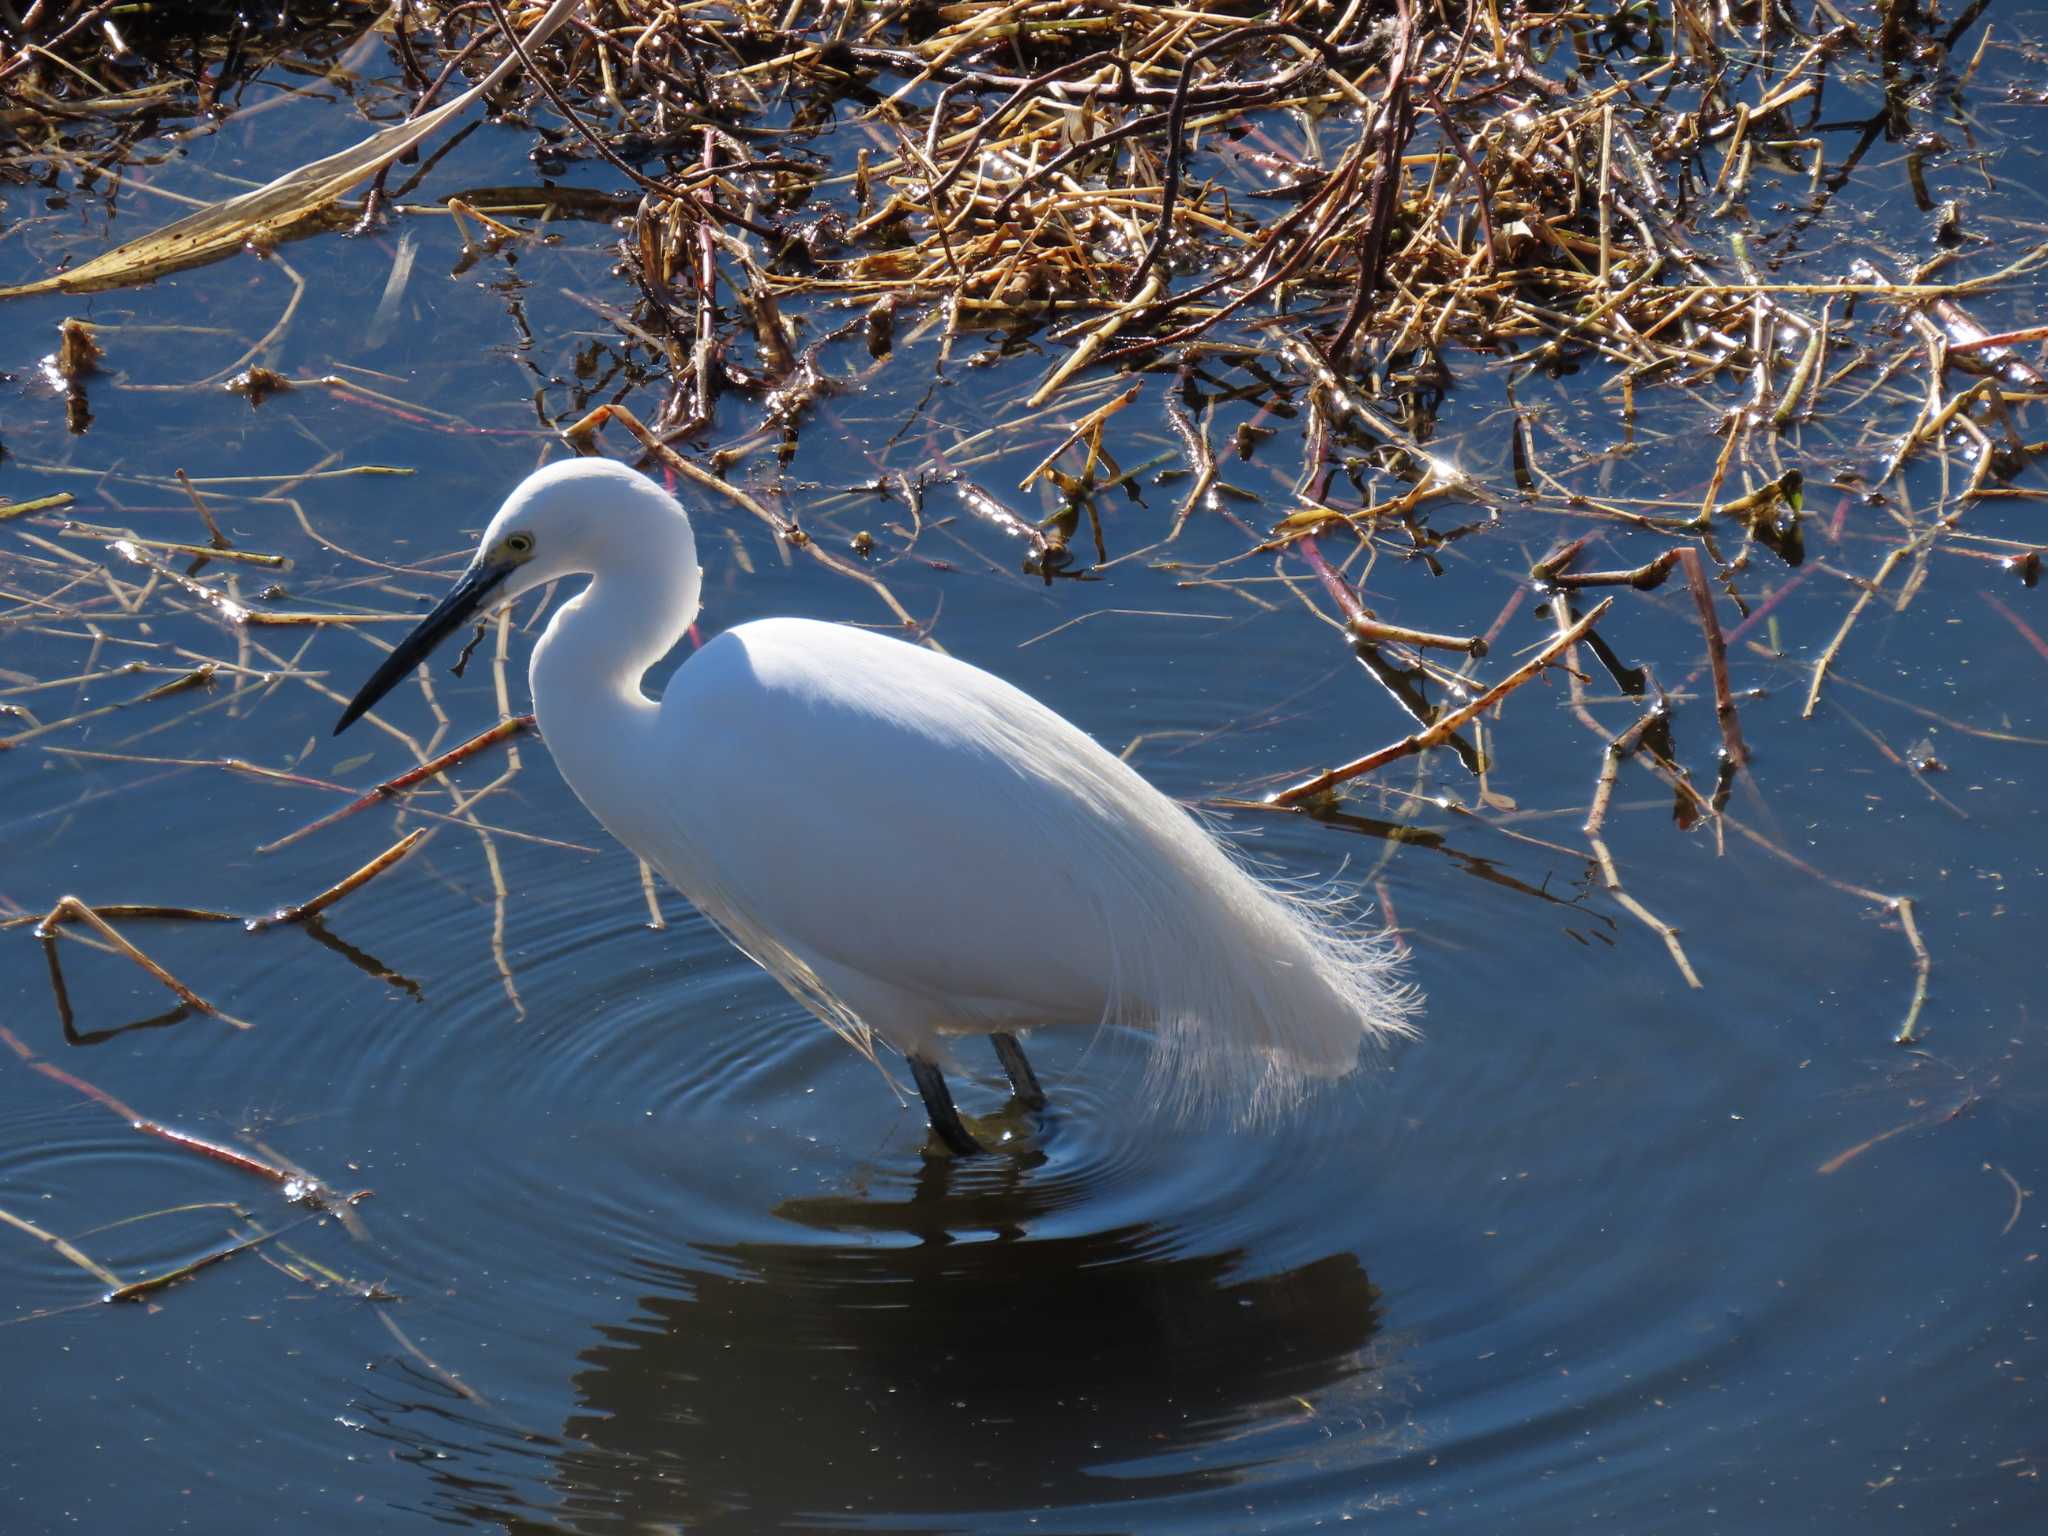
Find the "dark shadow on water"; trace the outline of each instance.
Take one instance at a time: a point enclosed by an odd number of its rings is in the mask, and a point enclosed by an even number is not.
[[[98,1045],[135,1031],[159,1029],[179,1024],[195,1016],[195,1010],[182,1003],[161,1013],[117,1026],[83,1031],[79,1030],[55,940],[44,940],[43,946],[53,998],[66,1043],[73,1046]]]
[[[199,1011],[184,1003],[153,1015],[115,1026],[80,1030],[56,942],[45,940],[43,945],[53,1003],[67,1044],[80,1047],[99,1045],[137,1031],[155,1030],[177,1025],[200,1015]],[[364,973],[417,1001],[424,1001],[424,990],[419,982],[385,965],[382,961],[333,934],[319,917],[292,925],[322,947],[346,959]]]
[[[424,1001],[424,990],[418,981],[393,969],[377,958],[333,933],[321,918],[317,916],[298,925],[307,936],[322,946],[340,955],[366,974],[406,994],[416,1001]]]
[[[1027,1512],[1156,1499],[1225,1485],[1274,1453],[1223,1442],[1311,1417],[1316,1396],[1377,1368],[1367,1351],[1379,1327],[1378,1293],[1354,1255],[1337,1253],[1277,1274],[1241,1279],[1244,1252],[1182,1254],[1174,1231],[1145,1223],[1080,1234],[1034,1235],[1039,1226],[1075,1218],[1020,1165],[963,1172],[937,1161],[892,1201],[889,1189],[788,1202],[777,1213],[802,1230],[792,1242],[705,1246],[691,1263],[640,1269],[637,1316],[582,1350],[574,1385],[581,1409],[566,1422],[549,1482],[560,1500],[527,1529],[763,1529],[852,1521],[971,1529],[1022,1524]],[[441,1488],[473,1513],[475,1486]]]
[[[1033,1254],[1011,1240],[892,1249],[793,1246],[729,1252],[740,1273],[694,1277],[694,1296],[647,1296],[649,1320],[588,1351],[577,1385],[591,1415],[567,1426],[601,1453],[566,1457],[559,1479],[571,1519],[638,1505],[640,1519],[775,1525],[817,1514],[939,1515],[1169,1495],[1229,1479],[1227,1467],[1111,1477],[1108,1467],[1205,1445],[1354,1370],[1374,1325],[1371,1285],[1350,1255],[1333,1256],[1279,1277],[1229,1284],[1235,1254],[1142,1262],[1129,1252],[1147,1235],[1136,1230],[1045,1243]]]

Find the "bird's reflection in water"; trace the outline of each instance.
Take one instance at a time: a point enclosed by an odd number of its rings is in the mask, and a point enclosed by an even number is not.
[[[574,1446],[556,1462],[554,1517],[571,1528],[772,1528],[787,1523],[937,1519],[1164,1497],[1228,1481],[1260,1452],[1231,1442],[1251,1427],[1303,1420],[1319,1394],[1368,1372],[1378,1295],[1352,1254],[1335,1254],[1282,1273],[1248,1278],[1245,1252],[1185,1253],[1173,1230],[1139,1222],[1069,1236],[1075,1193],[1016,1164],[967,1170],[936,1162],[895,1202],[886,1190],[786,1203],[777,1214],[816,1235],[810,1240],[708,1247],[692,1268],[647,1266],[639,1316],[585,1351],[574,1384],[583,1409],[563,1429]]]

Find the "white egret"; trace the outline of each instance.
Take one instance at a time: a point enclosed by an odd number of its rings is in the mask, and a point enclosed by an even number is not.
[[[1130,1024],[1156,1031],[1169,1078],[1184,1095],[1233,1096],[1253,1110],[1289,1103],[1309,1081],[1351,1072],[1369,1040],[1411,1033],[1416,1002],[1382,937],[1346,928],[1338,913],[1253,878],[1194,817],[1064,718],[994,675],[930,649],[856,628],[786,617],[747,622],[717,635],[680,666],[657,705],[641,679],[681,639],[699,612],[700,571],[691,524],[676,499],[643,475],[612,461],[573,458],[535,471],[504,501],[455,587],[368,679],[335,728],[346,729],[477,611],[565,577],[589,576],[588,586],[556,610],[531,656],[530,687],[543,738],[571,789],[595,817],[826,1023],[869,1050],[877,1037],[907,1057],[936,1135],[957,1154],[982,1150],[960,1121],[941,1069],[949,1038],[988,1034],[1019,1100],[1037,1110],[1045,1099],[1016,1036],[1036,1026]]]

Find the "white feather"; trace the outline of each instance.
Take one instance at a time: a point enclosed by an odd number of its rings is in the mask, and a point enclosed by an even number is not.
[[[593,574],[589,588],[557,611],[533,657],[531,681],[543,735],[574,792],[617,837],[648,860],[797,998],[854,1042],[930,1056],[952,1036],[1055,1026],[1129,1025],[1156,1033],[1161,1087],[1183,1102],[1226,1100],[1253,1115],[1286,1108],[1310,1082],[1351,1072],[1367,1043],[1412,1033],[1417,1003],[1388,945],[1339,904],[1285,891],[1254,876],[1197,819],[1062,717],[992,674],[924,648],[850,627],[787,618],[744,624],[720,635],[680,666],[657,707],[639,681],[695,618],[699,578],[689,524],[672,498],[624,468],[588,459],[539,471],[493,520],[484,548],[515,530],[533,535],[533,556],[507,587],[515,592],[576,571]]]

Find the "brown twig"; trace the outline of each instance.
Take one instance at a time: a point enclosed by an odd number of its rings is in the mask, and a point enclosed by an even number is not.
[[[1721,729],[1726,760],[1737,768],[1748,762],[1748,752],[1742,737],[1734,699],[1730,688],[1725,643],[1698,551],[1690,546],[1677,551],[1677,558],[1684,567],[1688,583],[1699,614],[1714,685],[1717,718]]]
[[[258,846],[256,851],[268,855],[406,791],[426,779],[437,776],[494,745],[536,728],[536,717],[529,713],[510,717],[436,757],[371,788],[346,805],[282,837]]]
[[[198,995],[124,937],[94,909],[75,896],[65,895],[36,926],[36,937],[54,945],[62,924],[78,921],[91,928],[123,955],[132,961],[189,1007],[241,1029],[250,1028],[249,1024],[224,1012]]]
[[[183,468],[176,468],[174,475],[186,492],[207,530],[211,547],[215,551],[225,551],[234,547],[222,532],[210,508]]]
[[[92,1275],[110,1288],[117,1289],[124,1285],[119,1276],[86,1254],[69,1241],[35,1224],[4,1209],[0,1209],[0,1222],[5,1224],[46,1245],[70,1263]]]
[[[262,1160],[246,1152],[172,1128],[143,1115],[119,1098],[61,1067],[38,1056],[11,1030],[0,1024],[0,1043],[6,1044],[29,1068],[71,1089],[118,1116],[134,1130],[218,1162],[258,1176],[278,1186],[298,1186],[303,1192],[302,1197],[318,1203],[327,1197],[326,1187],[318,1180]]]
[[[1275,793],[1268,798],[1274,805],[1289,806],[1324,794],[1333,788],[1399,759],[1443,743],[1457,729],[1489,709],[1548,667],[1570,646],[1586,635],[1611,606],[1614,599],[1605,599],[1562,634],[1548,643],[1528,662],[1460,708],[1443,715],[1429,727],[1357,759],[1315,775]]]
[[[59,510],[73,504],[76,498],[71,492],[61,492],[21,502],[0,503],[0,522],[37,513]]]
[[[431,834],[428,829],[418,828],[407,834],[395,844],[343,879],[305,902],[281,909],[267,918],[251,919],[247,925],[252,932],[276,926],[309,921],[403,859]]]

